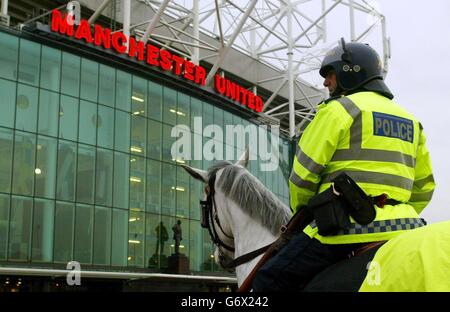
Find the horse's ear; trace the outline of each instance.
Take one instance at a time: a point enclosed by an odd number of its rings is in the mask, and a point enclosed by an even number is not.
[[[193,177],[198,180],[203,181],[201,182],[207,183],[208,179],[208,175],[207,171],[191,167],[183,164],[179,166],[181,166]]]
[[[249,150],[248,146],[247,146],[244,152],[240,157],[238,161],[234,164],[237,165],[239,165],[245,168],[247,167],[249,159]]]

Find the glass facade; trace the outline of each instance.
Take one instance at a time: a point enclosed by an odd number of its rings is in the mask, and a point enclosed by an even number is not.
[[[190,95],[124,71],[73,54],[0,32],[0,132],[0,261],[4,263],[10,261],[29,263],[66,263],[74,259],[82,264],[116,268],[150,268],[162,271],[167,265],[167,257],[174,252],[172,229],[177,220],[181,220],[183,235],[180,251],[189,257],[191,272],[219,270],[211,258],[213,248],[208,232],[200,227],[200,210],[198,201],[202,194],[202,185],[187,174],[172,157],[171,148],[176,139],[170,135],[175,124],[184,124],[194,129],[195,117],[203,117],[200,133],[192,133],[192,141],[207,142],[210,138],[202,136],[201,130],[208,125],[250,125],[248,121]],[[288,204],[289,142],[280,140],[280,165],[276,171],[266,172],[259,170],[259,160],[251,161],[249,170],[280,198]],[[202,159],[185,161],[195,167],[207,169],[214,161]],[[225,154],[226,148],[233,150],[235,159],[242,151],[219,140]]]

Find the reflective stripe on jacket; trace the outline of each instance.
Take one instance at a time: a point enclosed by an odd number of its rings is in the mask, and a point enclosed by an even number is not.
[[[374,92],[360,92],[319,105],[317,114],[305,130],[300,140],[293,165],[293,169],[289,180],[291,200],[291,206],[294,211],[306,204],[312,196],[329,188],[331,180],[342,172],[346,172],[370,197],[385,194],[390,198],[405,203],[394,206],[387,205],[383,208],[376,207],[377,216],[374,222],[387,221],[394,224],[406,219],[414,219],[413,228],[421,225],[418,216],[431,199],[435,185],[429,155],[425,145],[425,137],[420,123],[409,113],[392,101]],[[314,237],[325,243],[335,244],[382,240],[388,239],[405,230],[401,227],[388,227],[383,231],[371,231],[349,232],[334,236],[323,237],[317,234],[317,229],[309,226],[304,230],[309,236]],[[372,225],[373,230],[379,228]]]

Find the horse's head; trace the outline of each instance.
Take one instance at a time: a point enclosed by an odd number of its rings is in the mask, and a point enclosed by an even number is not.
[[[285,205],[255,177],[247,169],[249,154],[247,149],[235,164],[225,161],[217,162],[206,171],[188,166],[182,165],[188,172],[192,176],[205,184],[204,198],[200,201],[202,208],[202,226],[208,228],[211,238],[216,246],[215,253],[215,261],[227,270],[237,265],[238,280],[244,275],[260,253],[254,251],[274,241],[279,234],[281,226],[286,224],[292,215],[290,209]]]
[[[218,182],[222,173],[222,169],[229,166],[236,166],[242,168],[247,168],[249,157],[249,152],[247,148],[237,162],[233,164],[227,161],[221,161],[210,167],[207,171],[185,165],[181,165],[191,176],[205,184],[203,199],[199,201],[202,208],[202,218],[201,223],[203,228],[207,228],[216,248],[214,252],[215,261],[225,269],[231,270],[228,265],[234,257],[234,237],[232,229],[232,219],[229,213],[228,202],[225,198],[223,192],[217,192],[218,186]]]

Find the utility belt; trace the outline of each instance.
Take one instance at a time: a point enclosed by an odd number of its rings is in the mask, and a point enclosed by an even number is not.
[[[364,225],[371,223],[376,218],[376,211],[374,205],[381,207],[385,205],[396,205],[402,202],[391,199],[388,199],[386,193],[376,197],[367,196],[364,192],[347,174],[343,173],[333,179],[329,189],[311,198],[306,209],[313,215],[318,229],[318,233],[323,236],[329,236],[334,235],[350,226],[349,215],[359,224]]]

